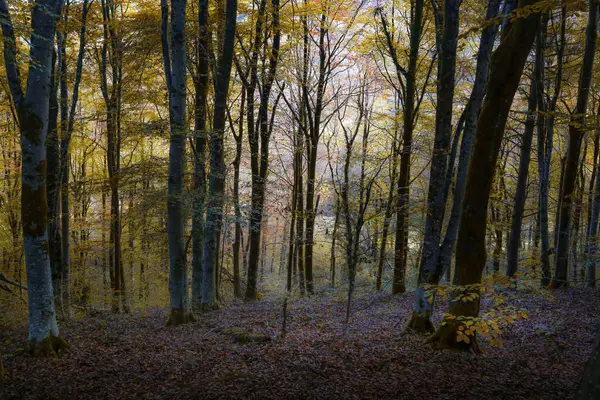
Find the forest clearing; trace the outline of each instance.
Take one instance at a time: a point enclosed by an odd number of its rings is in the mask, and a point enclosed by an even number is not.
[[[53,360],[38,360],[15,351],[22,343],[22,330],[3,332],[0,337],[9,353],[5,367],[10,378],[0,384],[0,397],[7,400],[25,398],[64,399],[68,398],[219,399],[389,399],[433,398],[438,399],[574,399],[595,334],[595,324],[599,317],[600,295],[597,291],[579,288],[561,290],[549,296],[532,296],[516,302],[528,312],[528,318],[506,329],[502,335],[503,348],[486,346],[483,354],[434,351],[423,336],[403,332],[411,302],[411,296],[369,295],[357,300],[350,324],[346,330],[344,323],[345,301],[297,299],[290,303],[286,336],[282,339],[282,302],[269,300],[251,304],[235,303],[205,315],[197,322],[176,327],[165,327],[167,310],[163,309],[124,315],[106,313],[63,324],[63,336],[73,345],[70,353]],[[439,312],[433,317],[436,324],[442,319]]]

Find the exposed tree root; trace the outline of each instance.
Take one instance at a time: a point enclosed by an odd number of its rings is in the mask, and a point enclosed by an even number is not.
[[[459,327],[465,325],[461,322],[456,320],[448,320],[444,319],[445,324],[440,326],[430,338],[425,342],[428,343],[433,344],[434,348],[444,350],[448,350],[462,352],[469,352],[480,353],[482,352],[478,342],[476,334],[469,335],[466,340],[457,341]]]
[[[430,318],[430,313],[420,314],[416,312],[413,312],[410,320],[406,328],[406,331],[411,331],[416,333],[427,334],[431,334],[436,330]]]
[[[196,320],[192,312],[187,312],[182,309],[171,309],[171,313],[168,321],[167,322],[167,326],[173,326],[197,321]]]
[[[67,342],[59,336],[55,336],[51,333],[50,336],[40,341],[33,340],[29,342],[29,352],[35,357],[45,357],[49,356],[53,357],[57,357],[61,351],[66,352],[69,350],[69,346]]]

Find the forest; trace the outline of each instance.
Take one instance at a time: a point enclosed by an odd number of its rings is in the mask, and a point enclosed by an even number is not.
[[[388,399],[600,399],[600,250],[600,43],[600,0],[0,0],[1,53],[0,79],[0,399]]]

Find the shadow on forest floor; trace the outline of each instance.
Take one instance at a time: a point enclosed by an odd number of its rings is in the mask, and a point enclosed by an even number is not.
[[[291,300],[288,307],[288,333],[284,341],[278,338],[281,327],[281,302],[266,300],[252,304],[235,303],[201,316],[196,323],[175,327],[165,327],[167,310],[156,310],[125,315],[106,315],[86,318],[62,324],[62,334],[72,346],[71,353],[62,355],[59,359],[32,359],[19,350],[26,333],[22,328],[0,333],[7,377],[0,385],[0,399],[40,398],[47,399],[117,398],[122,399],[226,399],[347,399],[352,398],[371,399],[465,399],[567,399],[573,397],[593,342],[600,316],[600,291],[574,288],[554,292],[549,296],[530,296],[518,300],[518,306],[528,310],[529,318],[506,328],[502,335],[503,348],[492,347],[483,341],[484,353],[479,355],[434,351],[421,336],[401,333],[412,308],[413,293],[401,296],[377,295],[356,300],[350,327],[344,334],[344,303],[333,299]],[[437,326],[447,305],[439,301],[435,321]]]

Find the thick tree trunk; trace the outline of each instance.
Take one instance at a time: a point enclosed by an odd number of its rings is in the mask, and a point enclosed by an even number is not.
[[[569,249],[571,225],[571,207],[574,201],[575,184],[579,161],[581,144],[585,133],[585,125],[588,99],[591,83],[597,37],[598,17],[598,2],[590,0],[589,5],[588,22],[586,32],[586,42],[582,67],[580,72],[579,87],[576,106],[570,118],[569,131],[569,139],[564,177],[564,184],[560,199],[560,217],[558,231],[557,260],[553,279],[548,287],[552,288],[566,286],[569,257]]]
[[[169,112],[171,133],[170,137],[168,183],[167,219],[167,226],[170,272],[169,277],[169,289],[171,309],[168,325],[176,325],[190,321],[190,309],[188,289],[185,236],[185,225],[183,205],[184,187],[185,149],[187,130],[185,118],[186,114],[186,54],[185,31],[186,0],[171,0],[171,47],[169,52],[168,27],[168,7],[167,0],[161,0],[162,14],[162,38],[165,73],[169,95]]]
[[[490,78],[487,85],[486,96],[478,121],[473,152],[467,179],[467,184],[457,246],[456,261],[458,277],[458,285],[462,287],[461,292],[468,294],[472,292],[477,294],[474,300],[467,302],[452,300],[449,313],[457,317],[476,318],[479,313],[479,290],[473,286],[480,283],[487,256],[485,243],[488,205],[491,187],[508,115],[515,93],[519,84],[525,63],[532,46],[539,20],[539,15],[533,14],[527,17],[516,19],[509,26],[498,48],[492,56]],[[436,347],[460,350],[479,350],[475,335],[469,342],[457,342],[457,329],[465,323],[458,320],[450,320],[446,319],[430,339]],[[535,0],[519,0],[519,8],[532,4]]]
[[[450,265],[455,244],[457,239],[462,211],[462,205],[465,193],[468,167],[470,160],[472,147],[476,129],[477,120],[481,107],[489,74],[490,57],[493,49],[493,45],[498,31],[498,25],[491,23],[482,31],[477,58],[476,73],[473,88],[465,112],[465,126],[461,141],[456,177],[456,182],[454,190],[452,208],[445,236],[440,249],[439,260],[442,269],[450,270]],[[486,21],[497,17],[501,0],[489,0],[486,15]]]
[[[46,139],[47,139],[51,87],[52,47],[47,43],[54,43],[56,24],[56,15],[60,15],[60,8],[63,3],[59,0],[39,0],[34,2],[31,16],[30,63],[25,94],[23,94],[17,63],[15,35],[6,1],[0,0],[0,14],[3,19],[2,29],[4,42],[4,55],[6,71],[13,100],[16,107],[21,133],[22,160],[21,179],[21,212],[28,291],[28,336],[31,350],[35,355],[52,354],[66,346],[65,342],[58,337],[59,333],[54,305],[52,278],[48,248],[48,211],[46,177],[47,167]]]

